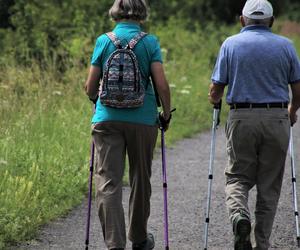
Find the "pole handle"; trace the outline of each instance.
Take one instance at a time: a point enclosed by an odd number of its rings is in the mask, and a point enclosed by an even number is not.
[[[214,109],[216,109],[221,110],[222,104],[222,98],[219,102],[219,103],[214,104],[214,107],[213,105]]]
[[[220,117],[222,105],[222,98],[219,103],[215,104],[214,105],[214,109],[219,112],[217,112],[216,127],[220,124]]]

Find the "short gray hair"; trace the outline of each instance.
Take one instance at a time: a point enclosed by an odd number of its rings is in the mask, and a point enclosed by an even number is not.
[[[148,15],[148,7],[145,0],[115,0],[115,1],[112,7],[110,8],[109,13],[110,17],[115,21],[119,21],[124,19],[126,20],[143,21],[147,19]]]
[[[244,20],[246,26],[251,25],[260,25],[269,26],[271,23],[271,21],[273,17],[262,19],[252,19],[245,16],[243,16]]]

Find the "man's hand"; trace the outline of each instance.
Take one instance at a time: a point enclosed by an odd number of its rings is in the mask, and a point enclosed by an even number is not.
[[[292,127],[297,121],[297,116],[296,112],[291,105],[290,107],[289,105],[289,110],[288,108],[289,114],[291,125]]]
[[[208,100],[209,98],[210,103],[214,105],[220,103],[220,101],[222,98],[224,91],[225,85],[217,84],[212,83],[210,86],[210,90],[208,96]]]

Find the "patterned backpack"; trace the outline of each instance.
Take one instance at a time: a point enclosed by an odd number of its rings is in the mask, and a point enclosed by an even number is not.
[[[117,49],[109,56],[104,69],[102,81],[99,94],[101,103],[107,106],[117,108],[134,108],[142,106],[143,104],[145,93],[145,88],[142,81],[137,58],[133,50],[135,46],[141,39],[147,35],[147,33],[141,32],[136,35],[125,47],[122,47],[121,42],[112,31],[106,34],[114,44]]]

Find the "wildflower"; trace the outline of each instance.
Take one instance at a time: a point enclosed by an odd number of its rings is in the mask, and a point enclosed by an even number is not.
[[[163,53],[167,53],[169,51],[165,48],[161,48],[161,52]]]
[[[184,77],[181,77],[180,81],[182,82],[186,82],[187,81],[187,77],[186,76],[182,76]]]
[[[190,94],[190,91],[185,89],[184,89],[180,91],[178,91],[178,93],[185,94]]]
[[[168,85],[172,88],[176,88],[176,85],[174,84],[170,84]]]
[[[60,91],[53,91],[52,94],[54,95],[61,96],[62,94],[62,92]]]
[[[7,165],[8,163],[8,162],[2,159],[0,159],[0,165]]]
[[[187,89],[191,89],[193,87],[190,85],[186,85],[182,88]]]

